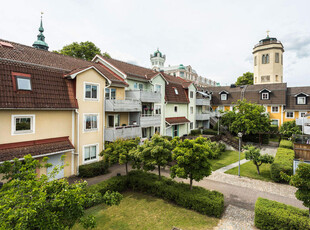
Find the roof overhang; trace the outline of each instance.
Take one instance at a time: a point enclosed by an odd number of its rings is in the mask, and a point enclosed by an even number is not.
[[[151,82],[153,79],[159,76],[161,76],[167,84],[168,86],[169,83],[165,77],[159,72],[152,77],[151,78],[149,81]]]
[[[301,92],[293,96],[296,97],[297,97],[302,94],[308,97],[310,96],[310,95],[307,94],[303,92]]]
[[[196,92],[206,97],[211,97],[209,96],[211,95],[204,92],[198,91]]]
[[[166,118],[165,120],[167,124],[172,125],[177,125],[181,124],[190,123],[190,119],[189,121],[186,117],[169,117],[171,118]]]
[[[259,93],[262,93],[264,91],[266,91],[270,93],[273,91],[266,89],[268,88],[265,88],[259,91]]]
[[[225,90],[223,90],[218,93],[220,94],[224,93],[228,94],[230,93]]]
[[[109,62],[107,61],[101,56],[97,54],[92,60],[92,62],[100,62],[106,66],[108,68],[115,72],[117,74],[121,76],[119,77],[126,78],[127,78],[127,74],[122,71],[121,70],[117,68]]]

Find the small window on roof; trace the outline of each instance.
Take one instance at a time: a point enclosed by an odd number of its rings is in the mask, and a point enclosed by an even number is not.
[[[178,94],[178,92],[177,88],[173,87],[175,92],[175,94],[179,95]]]
[[[30,91],[32,90],[31,79],[31,75],[29,74],[17,73],[13,73],[13,81],[15,81],[14,84],[16,88],[16,90],[23,90]]]

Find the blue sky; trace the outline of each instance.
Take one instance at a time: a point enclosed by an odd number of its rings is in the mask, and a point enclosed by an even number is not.
[[[149,55],[158,48],[166,55],[166,65],[190,64],[199,74],[219,82],[223,85],[234,83],[237,77],[248,71],[253,72],[252,51],[253,47],[258,41],[266,36],[266,31],[270,30],[270,36],[275,37],[283,43],[285,51],[284,56],[284,81],[288,82],[288,86],[297,86],[310,85],[310,18],[309,10],[310,6],[310,1],[297,0],[293,1],[281,0],[266,1],[226,0],[213,1],[205,0],[159,0],[155,1],[143,0],[113,0],[108,1],[90,0],[69,0],[37,1],[33,0],[23,1],[10,0],[2,3],[0,9],[0,38],[29,45],[35,41],[39,26],[40,12],[44,12],[43,18],[46,40],[51,50],[58,50],[62,47],[75,41],[79,42],[88,40],[94,42],[102,51],[106,51],[114,58],[144,66],[150,67]]]

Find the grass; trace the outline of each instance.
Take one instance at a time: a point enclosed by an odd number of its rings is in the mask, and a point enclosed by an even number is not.
[[[212,170],[214,171],[218,169],[233,163],[237,162],[239,159],[239,153],[236,151],[228,150],[223,153],[222,154],[219,159],[214,159],[210,160],[212,166]],[[244,159],[245,157],[244,153],[241,153],[241,159]]]
[[[119,206],[98,205],[86,210],[86,215],[95,215],[97,226],[95,229],[105,229],[124,230],[122,229],[131,230],[146,229],[151,230],[172,229],[172,227],[176,227],[189,230],[204,229],[211,229],[218,225],[219,219],[200,214],[191,210],[185,209],[165,201],[164,200],[140,193],[131,192],[122,193],[124,197]],[[72,228],[75,230],[84,229],[78,223]]]
[[[240,168],[240,175],[242,176],[265,181],[273,181],[270,176],[270,164],[262,164],[260,167],[260,175],[257,174],[257,170],[255,165],[250,161],[249,162],[242,164]],[[235,167],[225,172],[225,173],[234,175],[238,175],[238,167]]]

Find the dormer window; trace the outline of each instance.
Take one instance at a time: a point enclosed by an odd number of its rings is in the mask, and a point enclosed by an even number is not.
[[[21,90],[30,91],[32,90],[31,79],[31,75],[29,74],[17,73],[13,72],[12,75],[13,75],[14,87],[17,90]]]
[[[265,88],[265,89],[260,90],[259,93],[261,93],[261,100],[269,100],[270,99],[270,95],[271,91]]]
[[[179,94],[177,88],[174,87],[175,94],[178,95]]]
[[[296,99],[296,104],[299,105],[306,105],[307,103],[307,98],[309,95],[305,93],[301,92],[301,93],[295,95]]]
[[[223,102],[223,100],[227,100],[229,92],[228,92],[224,90],[224,91],[219,92],[220,96],[220,98]]]
[[[269,93],[267,92],[263,93],[262,94],[262,100],[268,100],[269,98]]]

